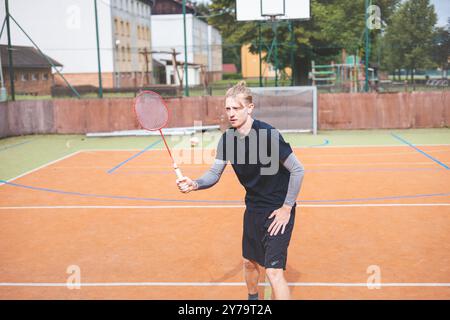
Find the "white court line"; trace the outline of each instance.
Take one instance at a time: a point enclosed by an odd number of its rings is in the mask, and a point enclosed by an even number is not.
[[[362,148],[383,147],[389,147],[387,148],[396,147],[400,147],[411,148],[404,144],[399,144],[395,145],[337,145],[329,146],[329,145],[318,147],[313,148]],[[142,149],[83,149],[82,151],[88,152],[115,151],[115,152],[120,151],[128,152],[131,151],[142,151]],[[414,144],[414,146],[418,147],[431,146],[450,146],[450,144]],[[146,151],[160,151],[167,150],[163,147],[159,147],[155,148],[152,148]],[[292,146],[293,149],[310,149],[313,147],[307,146],[297,146],[299,147]],[[207,148],[199,149],[197,150],[210,151],[216,151],[215,145],[213,148]],[[171,148],[174,150],[186,150],[190,151],[192,149],[184,147],[185,148]]]
[[[403,144],[396,144],[392,145],[333,145],[313,146],[315,147],[308,146],[292,147],[297,149],[308,148],[362,148],[383,147],[408,147],[407,145]],[[414,144],[414,146],[418,147],[431,146],[450,146],[450,144]]]
[[[94,206],[6,206],[0,207],[0,210],[11,210],[56,209],[60,210],[61,209],[67,210],[68,209],[120,209],[120,210],[127,209],[211,209],[234,208],[245,208],[245,205],[178,205],[156,206],[103,206],[98,205]],[[419,203],[391,204],[386,204],[316,204],[298,204],[297,208],[331,208],[364,207],[433,207],[450,206],[450,203]]]
[[[31,170],[24,173],[20,175],[15,177],[5,181],[10,182],[11,182],[24,176],[30,174],[46,167],[73,156],[83,151],[76,151],[72,153],[57,159],[47,163],[43,165]],[[5,183],[0,183],[0,186],[5,185]]]
[[[322,163],[318,164],[314,163],[308,163],[303,161],[302,163],[305,167],[338,166],[346,167],[350,166],[355,167],[359,166],[363,167],[368,166],[374,167],[384,165],[400,165],[404,168],[391,168],[394,169],[401,169],[405,168],[405,165],[427,165],[435,167],[433,162],[376,162],[370,163],[366,162],[362,163]],[[57,166],[56,169],[95,169],[102,170],[111,167],[109,166],[91,166],[88,165],[84,166]],[[170,164],[164,165],[143,165],[145,166],[134,165],[130,168],[135,169],[166,169],[168,168],[173,169]],[[201,166],[208,166],[213,164],[213,162],[196,163],[193,164],[178,162],[182,167],[188,167],[201,168]],[[431,168],[421,167],[419,168],[411,168],[414,169],[433,169]]]
[[[222,286],[227,287],[246,286],[245,282],[116,282],[78,283],[36,283],[38,282],[22,283],[5,282],[0,283],[0,287],[71,287],[75,286],[86,287],[164,287],[201,287]],[[376,286],[385,287],[450,287],[450,283],[376,283],[343,283],[321,282],[291,282],[287,285],[294,287],[372,287]],[[259,286],[268,287],[269,283],[260,283]]]

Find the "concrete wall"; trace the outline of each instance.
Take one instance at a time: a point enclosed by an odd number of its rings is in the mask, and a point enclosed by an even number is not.
[[[330,129],[379,129],[402,128],[429,128],[450,126],[450,91],[445,91],[439,92],[434,92],[395,93],[385,94],[353,94],[349,93],[335,94],[320,94],[318,99],[319,111],[319,129],[323,130]]]
[[[378,129],[401,128],[431,128],[446,127],[450,125],[450,92],[419,92],[413,93],[378,94],[319,94],[319,130],[333,129]],[[139,129],[133,110],[133,99],[56,99],[40,101],[36,100],[0,103],[0,137],[39,133],[73,133],[84,134],[90,132],[102,132]],[[176,127],[193,126],[195,122],[202,121],[203,125],[219,125],[223,128],[228,124],[223,111],[224,97],[191,97],[166,99],[171,115],[168,127]]]
[[[40,133],[40,134],[49,133],[55,133],[54,123],[53,104],[51,100],[46,100],[40,101],[30,100],[27,101],[0,103],[0,137],[22,135]]]

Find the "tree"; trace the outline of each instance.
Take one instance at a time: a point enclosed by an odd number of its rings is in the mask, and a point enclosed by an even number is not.
[[[441,68],[442,72],[442,76],[444,79],[447,75],[446,73],[449,66],[448,62],[450,55],[450,23],[448,28],[437,28],[434,35],[433,44],[432,57],[434,62]]]
[[[201,3],[193,2],[193,5],[196,13],[196,17],[205,22],[207,22],[207,20],[210,14],[209,6],[207,4],[200,2]]]
[[[411,79],[414,84],[414,78],[415,70],[421,68],[427,68],[433,66],[433,62],[431,58],[434,32],[434,27],[437,21],[437,17],[433,5],[430,4],[429,0],[408,0],[401,4],[398,10],[393,14],[386,31],[385,43],[386,53],[386,57],[385,61],[393,68],[404,68],[408,70],[411,75]]]
[[[314,60],[319,63],[328,63],[332,60],[336,60],[340,55],[342,49],[346,49],[347,52],[354,53],[363,47],[363,38],[365,27],[365,0],[311,0],[311,19],[307,21],[293,21],[295,42],[291,44],[291,35],[288,22],[279,22],[277,37],[279,42],[279,70],[291,65],[290,53],[293,48],[295,61],[294,76],[296,84],[306,84],[308,80],[308,73],[311,67],[311,61]],[[212,0],[209,6],[212,17],[207,21],[220,31],[223,37],[224,59],[240,65],[240,49],[243,44],[250,43],[250,50],[253,54],[258,52],[258,22],[238,22],[235,18],[235,0]],[[381,9],[382,19],[386,20],[395,10],[400,0],[372,0],[373,4],[377,4]],[[263,50],[266,54],[270,51],[273,35],[272,28],[270,22],[261,22],[263,45]],[[273,55],[266,55],[266,59],[273,64]]]

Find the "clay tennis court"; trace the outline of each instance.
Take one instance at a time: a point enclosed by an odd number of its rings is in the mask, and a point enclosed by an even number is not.
[[[211,189],[186,195],[179,193],[175,184],[175,177],[165,150],[152,149],[136,156],[139,150],[77,150],[9,180],[0,187],[0,299],[246,299],[247,292],[243,280],[241,256],[241,241],[244,191],[229,165],[216,186]],[[293,299],[450,299],[450,194],[449,185],[450,145],[417,145],[405,144],[392,146],[339,146],[295,147],[295,153],[305,167],[305,177],[299,198],[295,226],[289,251],[286,277],[290,285]],[[198,177],[210,164],[188,164],[179,157],[187,157],[191,150],[185,149],[174,152],[184,175]],[[261,274],[260,297],[270,298],[270,291]],[[79,289],[69,287],[74,270],[79,270]],[[214,149],[205,149],[202,156],[214,156]]]

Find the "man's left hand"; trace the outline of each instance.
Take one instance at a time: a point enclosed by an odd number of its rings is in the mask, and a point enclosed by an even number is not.
[[[281,228],[281,234],[284,234],[285,228],[288,223],[290,219],[291,211],[292,207],[291,207],[287,205],[283,205],[282,207],[272,212],[272,213],[269,217],[270,220],[273,217],[275,217],[274,221],[271,224],[268,229],[270,236],[276,236],[280,230]]]

